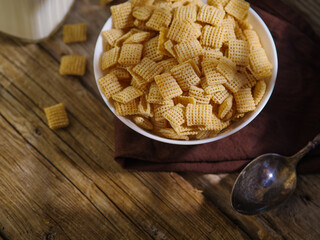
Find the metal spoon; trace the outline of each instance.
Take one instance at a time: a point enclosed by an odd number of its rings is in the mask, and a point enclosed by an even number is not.
[[[240,213],[247,215],[256,215],[264,211],[274,208],[286,200],[295,191],[297,179],[296,174],[296,166],[300,159],[313,149],[320,144],[320,133],[317,136],[295,155],[288,157],[273,153],[265,154],[256,158],[245,167],[241,172],[234,184],[231,195],[231,202],[234,209]]]

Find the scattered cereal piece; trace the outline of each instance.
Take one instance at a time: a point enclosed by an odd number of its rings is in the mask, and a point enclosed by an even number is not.
[[[82,76],[85,74],[86,68],[86,57],[84,56],[78,56],[66,55],[61,58],[59,73],[62,75],[75,75]]]
[[[61,128],[67,127],[69,125],[69,121],[65,107],[63,103],[60,103],[56,105],[50,107],[44,108],[45,113],[48,123],[49,127],[54,130]]]

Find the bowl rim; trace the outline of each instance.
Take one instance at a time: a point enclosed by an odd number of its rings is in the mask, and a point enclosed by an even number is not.
[[[262,27],[265,33],[268,40],[271,44],[271,48],[274,53],[273,61],[274,63],[273,65],[272,76],[268,84],[270,91],[266,92],[264,97],[253,112],[251,112],[249,117],[245,121],[229,131],[220,135],[215,136],[210,138],[195,140],[177,140],[165,138],[148,132],[139,127],[130,120],[124,117],[117,115],[113,106],[109,102],[102,92],[97,82],[103,75],[99,67],[100,58],[102,45],[102,39],[101,32],[110,29],[106,27],[112,26],[112,17],[110,16],[102,28],[97,39],[94,52],[93,63],[95,80],[100,94],[102,98],[112,113],[123,123],[134,131],[139,133],[144,136],[157,141],[170,144],[181,145],[196,145],[203,144],[220,140],[229,136],[239,131],[248,125],[252,121],[257,117],[257,116],[263,109],[269,100],[274,89],[278,71],[278,57],[275,43],[271,34],[268,28],[265,23],[257,13],[250,7],[249,11],[249,15],[252,14],[254,18],[258,20]]]

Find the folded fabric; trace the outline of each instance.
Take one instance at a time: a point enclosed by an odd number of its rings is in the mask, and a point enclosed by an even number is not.
[[[147,171],[180,171],[211,173],[224,173],[238,171],[254,158],[262,154],[272,152],[287,155],[292,155],[306,145],[320,130],[320,54],[319,39],[305,20],[281,1],[271,0],[259,1],[249,1],[252,7],[265,22],[273,35],[278,53],[279,67],[278,75],[274,91],[267,105],[257,117],[247,126],[238,132],[222,140],[200,145],[184,146],[167,144],[149,139],[130,129],[117,119],[115,119],[115,160],[121,164],[122,168]],[[306,156],[298,165],[298,173],[313,173],[320,172],[320,146]]]

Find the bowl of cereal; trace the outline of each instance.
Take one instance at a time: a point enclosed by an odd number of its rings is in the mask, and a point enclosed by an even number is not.
[[[112,15],[104,25],[97,40],[93,60],[95,77],[100,94],[108,107],[126,126],[149,138],[170,144],[187,145],[203,144],[225,138],[245,127],[259,114],[267,103],[272,93],[276,80],[278,65],[276,48],[271,34],[263,21],[247,2],[240,0],[221,1],[213,0],[206,2],[195,0],[173,2],[135,0],[110,7]]]

